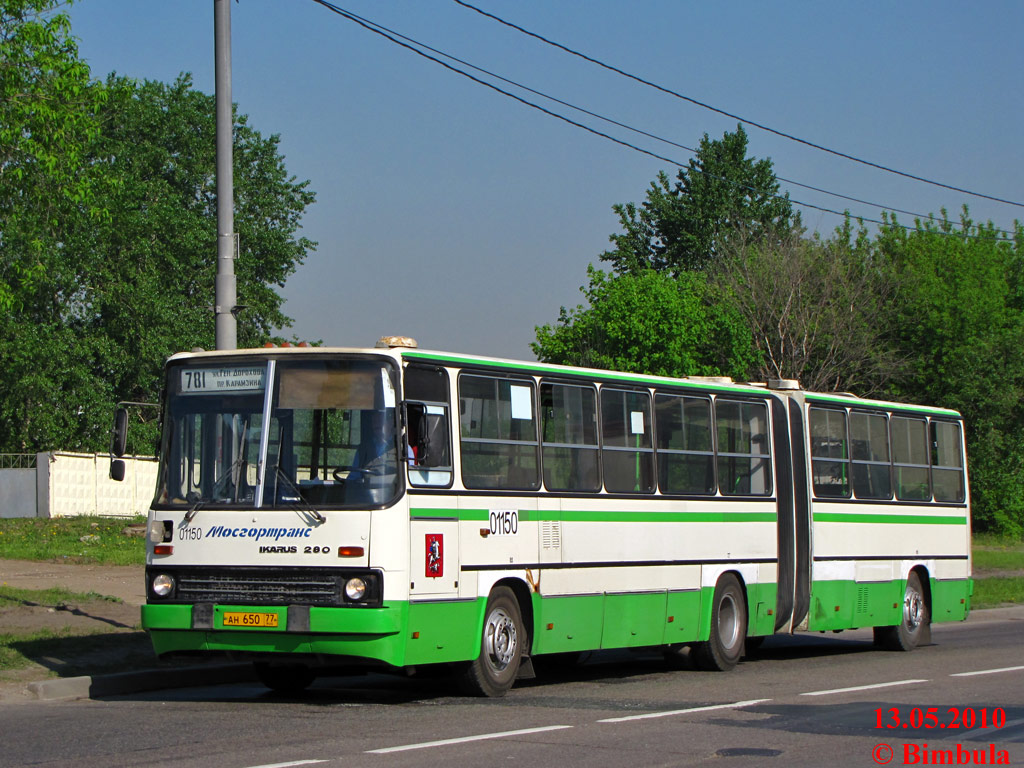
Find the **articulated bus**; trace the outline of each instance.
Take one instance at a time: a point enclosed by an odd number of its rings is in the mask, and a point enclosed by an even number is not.
[[[573,654],[601,649],[655,647],[704,669],[727,670],[771,634],[873,627],[876,644],[904,652],[930,640],[930,622],[965,620],[972,593],[969,500],[962,419],[951,410],[804,391],[792,380],[747,385],[720,378],[669,378],[425,351],[407,337],[386,337],[369,349],[279,348],[177,354],[167,362],[158,485],[148,521],[144,625],[159,656],[224,654],[253,661],[259,678],[272,689],[299,691],[325,672],[359,663],[407,670],[446,664],[475,695],[501,696],[543,656],[563,663]]]

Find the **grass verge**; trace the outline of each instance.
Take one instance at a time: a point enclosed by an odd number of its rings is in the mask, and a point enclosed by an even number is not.
[[[146,518],[106,518],[84,516],[48,519],[26,518],[0,519],[0,559],[36,560],[108,565],[128,565],[143,564],[145,559],[144,528]]]
[[[87,603],[92,601],[123,602],[119,597],[105,596],[95,592],[81,593],[73,592],[61,587],[56,587],[44,590],[35,590],[15,588],[5,585],[0,585],[0,608],[19,606],[39,606],[56,607],[69,604]]]

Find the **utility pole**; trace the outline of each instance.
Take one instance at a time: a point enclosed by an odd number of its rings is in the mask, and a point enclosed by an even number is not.
[[[215,342],[217,350],[237,348],[237,328],[235,314],[237,297],[234,264],[236,249],[233,218],[234,201],[233,190],[233,125],[231,82],[231,45],[230,0],[214,0],[215,22],[216,162],[217,210],[217,268],[215,288]]]

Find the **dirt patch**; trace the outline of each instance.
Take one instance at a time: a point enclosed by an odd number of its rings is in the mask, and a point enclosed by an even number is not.
[[[103,597],[46,604],[25,600],[18,604],[0,609],[0,632],[33,639],[17,640],[9,645],[16,653],[29,661],[27,666],[0,672],[0,700],[24,697],[25,683],[56,676],[65,677],[164,666],[157,662],[147,636],[140,628],[140,607],[144,601],[144,568],[140,566],[106,566],[8,560],[0,560],[0,585],[29,590],[45,590],[58,587],[80,594],[94,593]]]

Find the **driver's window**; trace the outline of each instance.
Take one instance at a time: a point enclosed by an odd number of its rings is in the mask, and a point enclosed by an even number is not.
[[[454,479],[451,452],[448,375],[444,368],[433,366],[409,365],[405,374],[405,419],[406,431],[404,443],[405,459],[408,466],[410,484],[416,486],[449,487]]]

